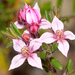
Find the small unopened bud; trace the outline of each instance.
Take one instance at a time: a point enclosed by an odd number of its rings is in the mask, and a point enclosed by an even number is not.
[[[31,36],[27,33],[24,33],[23,35],[22,33],[22,37],[23,41],[29,41],[30,37]]]
[[[36,33],[38,31],[39,27],[37,24],[32,24],[30,27],[30,31],[34,33]]]
[[[23,18],[23,10],[21,8],[18,13],[18,18],[21,22]]]

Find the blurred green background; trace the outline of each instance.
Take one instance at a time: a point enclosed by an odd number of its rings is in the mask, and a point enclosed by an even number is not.
[[[19,8],[23,8],[22,9],[24,8],[24,2],[28,3],[27,4],[32,6],[32,8],[37,1],[40,8],[41,12],[43,18],[45,18],[45,10],[47,10],[50,14],[50,11],[53,7],[54,5],[56,9],[58,5],[59,7],[60,5],[61,10],[61,14],[59,14],[63,17],[64,17],[68,16],[71,17],[69,21],[67,22],[65,22],[66,28],[67,29],[71,30],[75,35],[75,0],[0,0],[0,32],[1,30],[5,30],[5,28],[9,26],[11,22],[15,22],[17,19],[17,14],[19,10]],[[35,68],[33,68],[27,64],[23,64],[20,68],[12,70],[13,71],[8,71],[8,70],[10,63],[10,62],[14,55],[18,54],[16,53],[15,52],[12,47],[10,48],[6,48],[7,42],[8,44],[10,40],[11,42],[11,40],[5,37],[1,34],[1,31],[0,33],[0,75],[46,75],[46,73],[45,72]],[[68,58],[65,58],[59,51],[55,52],[54,57],[58,58],[64,67],[65,66],[66,66],[67,61],[71,58],[73,62],[73,67],[71,68],[75,69],[75,64],[74,66],[75,61],[74,56],[75,58],[75,41],[68,42],[70,43],[70,50],[68,56]],[[58,71],[59,73],[59,75],[63,75],[62,74],[64,70],[64,69],[63,67],[63,71]]]

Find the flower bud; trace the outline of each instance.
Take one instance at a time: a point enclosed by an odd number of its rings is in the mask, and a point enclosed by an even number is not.
[[[18,13],[18,18],[21,22],[23,18],[23,11],[20,7],[20,9]]]
[[[29,41],[30,37],[28,33],[24,33],[23,35],[22,33],[22,37],[23,41]]]
[[[34,25],[33,23],[30,27],[30,31],[34,33],[36,33],[38,31],[39,27],[38,25],[34,23]]]

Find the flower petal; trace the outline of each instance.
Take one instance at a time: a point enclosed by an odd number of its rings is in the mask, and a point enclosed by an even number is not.
[[[57,30],[63,30],[64,26],[62,22],[55,16],[52,22],[52,28],[55,33]]]
[[[16,68],[20,66],[25,62],[26,58],[23,58],[21,54],[19,54],[15,56],[12,60],[9,70],[15,69]]]
[[[14,23],[18,29],[20,29],[24,28],[24,25],[18,23],[18,21],[17,21]]]
[[[32,57],[28,57],[28,59],[27,59],[29,64],[34,67],[35,67],[39,68],[43,70],[41,60],[37,55],[38,54],[33,53],[35,54],[32,54]]]
[[[29,31],[27,30],[26,30],[22,33],[28,33],[29,35]]]
[[[34,7],[32,7],[36,10],[35,11],[39,18],[40,21],[41,17],[40,9],[37,2],[36,3]]]
[[[26,12],[26,20],[30,25],[32,22],[31,11],[29,8]]]
[[[44,19],[41,19],[40,28],[41,29],[46,29],[51,28],[51,24],[48,20]]]
[[[41,41],[48,44],[53,42],[57,40],[55,39],[54,38],[54,34],[47,32],[46,32],[42,34],[40,38]]]
[[[64,34],[66,39],[75,40],[75,35],[70,31],[65,31]]]
[[[65,56],[67,57],[67,56],[69,49],[69,43],[65,40],[61,41],[63,42],[59,41],[57,42],[58,44],[58,48],[61,53]]]
[[[31,14],[32,20],[33,22],[38,24],[39,23],[39,19],[38,14],[34,11],[36,10],[31,9]]]
[[[24,42],[21,40],[13,39],[13,47],[15,51],[20,52],[21,52],[21,49],[25,46],[26,46]]]
[[[41,40],[39,39],[35,39],[31,41],[29,47],[30,48],[32,52],[37,50],[38,49],[39,49],[42,44]]]

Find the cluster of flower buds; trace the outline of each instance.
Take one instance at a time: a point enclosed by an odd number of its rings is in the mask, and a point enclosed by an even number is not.
[[[13,43],[13,46],[14,50],[18,52],[19,54],[15,56],[12,60],[9,70],[16,68],[20,66],[27,60],[30,65],[34,67],[36,67],[42,69],[43,69],[40,57],[37,55],[37,51],[35,50],[39,50],[39,49],[42,45],[42,43],[50,44],[54,43],[58,43],[58,48],[61,53],[65,56],[67,57],[68,52],[69,48],[69,44],[66,40],[66,39],[75,40],[75,35],[70,31],[64,31],[64,25],[61,20],[59,20],[55,15],[52,21],[52,23],[51,23],[47,20],[46,19],[42,19],[41,16],[40,9],[37,3],[35,5],[33,8],[29,5],[29,7],[25,2],[25,5],[24,10],[20,9],[18,15],[18,21],[17,21],[14,23],[17,28],[19,29],[26,28],[26,29],[21,36],[21,38],[17,39],[12,39]],[[41,35],[38,33],[39,29],[49,29],[53,32],[46,32]]]

